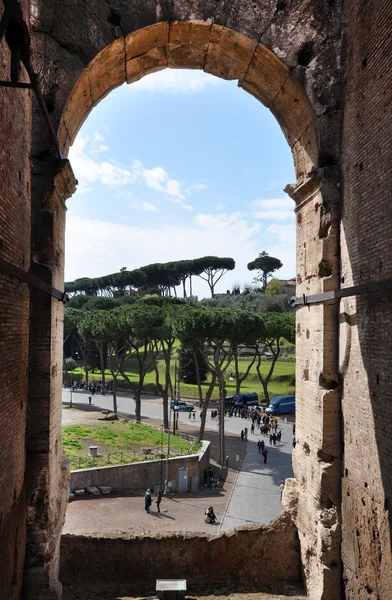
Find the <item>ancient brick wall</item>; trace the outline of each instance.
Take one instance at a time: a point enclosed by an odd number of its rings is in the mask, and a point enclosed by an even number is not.
[[[185,578],[191,594],[198,592],[205,594],[207,590],[228,592],[241,588],[248,591],[257,589],[277,589],[286,582],[300,584],[300,556],[297,532],[288,513],[282,513],[268,525],[242,527],[223,535],[189,534],[178,533],[169,535],[143,536],[122,535],[104,536],[85,536],[63,535],[61,545],[61,578],[65,585],[76,586],[81,583],[94,586],[111,582],[127,590],[127,595],[154,594],[156,579]]]
[[[342,490],[342,554],[347,599],[392,598],[391,526],[392,484],[391,462],[392,440],[392,416],[390,408],[392,383],[391,350],[392,297],[389,291],[346,299],[341,302],[340,365],[343,382],[343,395],[342,399],[344,451]],[[343,187],[342,227],[341,232],[342,256],[341,287],[392,279],[391,191],[392,187],[391,151],[392,147],[392,3],[388,0],[352,0],[347,8],[346,53],[346,82],[344,94],[343,144],[342,153]]]
[[[340,2],[316,0],[217,2],[213,0],[172,0],[137,0],[133,2],[88,0],[79,4],[69,0],[56,3],[42,0],[36,3],[33,24],[34,61],[40,74],[52,118],[66,151],[89,112],[106,94],[125,80],[130,83],[146,74],[166,67],[203,69],[220,77],[239,80],[239,85],[269,107],[279,121],[293,154],[298,180],[289,190],[297,205],[297,223],[303,223],[297,239],[299,294],[335,289],[338,282],[338,248],[340,81],[339,67],[340,45]],[[300,510],[296,522],[300,532],[302,558],[309,591],[314,599],[337,600],[340,593],[339,521],[340,419],[336,358],[337,332],[336,303],[318,309],[301,309],[299,317],[300,332],[304,332],[300,349],[302,363],[297,380],[298,401],[301,405],[295,465]],[[33,126],[33,151],[37,171],[47,169],[42,158],[52,148],[39,114],[35,114]],[[48,364],[58,375],[46,380],[46,392],[42,387],[42,399],[52,405],[59,376],[54,348]],[[57,239],[49,222],[47,242],[56,253]],[[45,190],[34,192],[38,203]]]
[[[21,588],[25,545],[25,507],[24,484],[25,460],[25,435],[27,404],[29,333],[29,293],[28,286],[0,272],[0,491],[0,597],[12,600],[19,598]],[[0,88],[0,258],[28,271],[30,256],[30,174],[29,154],[31,139],[31,120],[30,91],[21,89]],[[9,80],[10,54],[4,41],[0,47],[0,79]],[[27,19],[29,2],[22,0],[22,7]],[[1,4],[0,16],[3,8]]]

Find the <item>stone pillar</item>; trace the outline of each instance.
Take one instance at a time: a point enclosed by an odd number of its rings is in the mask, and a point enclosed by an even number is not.
[[[290,505],[286,507],[291,512],[298,529],[305,582],[309,596],[314,600],[337,600],[341,597],[340,532],[340,485],[341,437],[339,381],[337,368],[338,322],[338,301],[329,301],[297,308],[296,331],[296,445],[293,455],[293,464],[296,481],[290,483]],[[339,284],[338,238],[338,220],[335,202],[338,190],[338,177],[333,169],[323,170],[301,183],[285,189],[296,202],[297,238],[297,296],[308,295],[336,289]],[[293,486],[297,497],[297,503],[293,503]]]
[[[69,466],[61,444],[61,414],[63,305],[60,300],[32,287],[30,304],[29,387],[26,444],[27,455],[26,464],[27,532],[23,593],[23,597],[32,600],[57,600],[61,598],[61,585],[58,580],[59,546],[68,498],[69,482]],[[36,159],[33,164],[32,181],[32,238],[31,273],[55,288],[63,290],[64,253],[65,201],[75,190],[75,179],[68,159],[62,161],[50,158]]]

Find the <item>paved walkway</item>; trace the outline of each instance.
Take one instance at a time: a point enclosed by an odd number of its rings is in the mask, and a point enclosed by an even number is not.
[[[229,457],[230,476],[227,482],[225,503],[226,509],[222,511],[221,531],[226,531],[234,527],[248,523],[266,523],[279,513],[281,509],[280,492],[279,487],[281,480],[292,476],[291,456],[292,448],[292,436],[291,423],[286,423],[281,419],[280,426],[282,430],[282,444],[271,448],[268,438],[263,438],[269,450],[268,463],[264,465],[262,456],[258,454],[257,442],[262,436],[258,433],[250,435],[250,421],[235,417],[226,417],[225,422],[226,453]],[[74,408],[85,410],[97,411],[101,408],[112,409],[112,396],[94,395],[91,408],[88,404],[88,392],[73,392],[72,399]],[[147,424],[156,425],[162,422],[162,405],[160,399],[145,398],[142,402],[142,421]],[[211,452],[212,462],[216,462],[219,453],[218,434],[218,422],[213,420],[208,415],[205,438],[211,440]],[[200,427],[199,409],[196,409],[196,420],[189,419],[187,413],[179,413],[179,431],[191,433]],[[129,417],[134,418],[134,402],[132,398],[124,396],[118,396],[118,410]],[[69,406],[70,390],[63,390],[63,407]],[[248,441],[241,443],[240,432],[244,427],[248,427]],[[196,532],[199,528],[199,524],[194,524],[191,519],[189,524],[196,527]],[[238,457],[242,462],[236,462]]]
[[[291,461],[292,440],[291,435],[291,424],[281,423],[283,443],[271,447],[268,439],[259,434],[251,435],[246,443],[247,451],[230,498],[220,530],[227,531],[240,525],[266,523],[276,516],[281,509],[280,486],[282,479],[293,476]],[[265,440],[269,452],[266,465],[262,456],[258,452],[257,442],[260,438]]]

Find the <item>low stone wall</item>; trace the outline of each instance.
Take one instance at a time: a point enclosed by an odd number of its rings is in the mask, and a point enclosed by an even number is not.
[[[115,581],[122,585],[129,585],[129,594],[141,593],[145,596],[155,592],[155,579],[186,578],[189,593],[213,589],[219,591],[242,588],[249,589],[268,589],[270,585],[276,588],[285,583],[299,584],[301,580],[299,543],[296,529],[287,512],[283,512],[267,525],[240,527],[227,534],[215,535],[177,534],[135,537],[131,535],[111,536],[78,536],[67,534],[61,537],[61,581],[66,585],[77,585],[81,581],[86,586]]]
[[[164,484],[166,477],[166,465],[168,461],[168,481],[174,481],[174,490],[179,490],[179,471],[183,468],[188,468],[188,491],[191,487],[191,477],[196,476],[200,485],[204,468],[210,463],[210,442],[204,440],[198,454],[176,457],[165,460],[150,460],[122,465],[73,470],[70,476],[70,486],[71,490],[93,486],[110,486],[114,492],[123,490],[138,491]]]

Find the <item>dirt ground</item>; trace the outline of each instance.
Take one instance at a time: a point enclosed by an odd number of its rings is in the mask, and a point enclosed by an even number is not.
[[[180,494],[176,493],[164,498],[161,505],[161,514],[157,513],[155,501],[153,503],[151,513],[145,513],[143,495],[125,494],[110,495],[97,498],[83,496],[69,503],[63,533],[79,534],[106,533],[123,533],[146,534],[157,533],[161,531],[204,532],[210,533],[217,532],[225,511],[241,462],[231,464],[222,489],[200,488],[199,492]],[[86,411],[63,409],[63,425],[80,424],[98,425],[104,423],[102,413],[92,410],[88,406]],[[205,438],[211,442],[211,463],[218,474],[219,437],[217,431],[206,430]],[[242,461],[245,450],[239,436],[226,434],[226,452],[232,456],[239,454]],[[213,504],[218,523],[214,526],[204,523],[204,511]],[[182,427],[183,431],[194,435],[195,429],[185,423]],[[159,421],[150,420],[149,424],[160,426]]]

